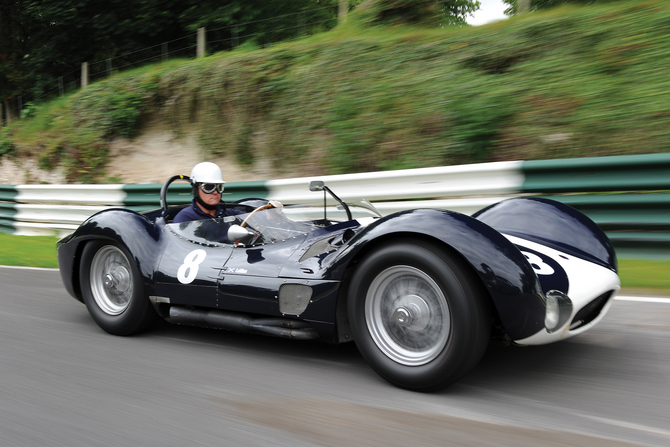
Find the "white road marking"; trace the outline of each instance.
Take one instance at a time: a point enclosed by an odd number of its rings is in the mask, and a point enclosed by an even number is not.
[[[18,266],[12,266],[0,265],[0,268],[13,269],[31,270],[42,271],[57,271],[60,269],[56,268],[42,268],[38,267]]]
[[[655,303],[670,304],[670,298],[660,297],[654,297],[648,296],[644,297],[640,296],[618,296],[614,298],[617,300],[623,301],[642,302]]]

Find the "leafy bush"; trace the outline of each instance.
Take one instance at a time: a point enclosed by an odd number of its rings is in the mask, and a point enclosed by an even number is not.
[[[25,119],[29,119],[34,117],[37,113],[39,109],[39,106],[34,103],[30,102],[29,102],[24,105],[23,111],[22,109],[21,113],[21,117]]]
[[[61,140],[57,139],[49,140],[43,145],[43,149],[38,157],[38,168],[49,171],[54,170],[60,162],[65,151],[65,149],[62,144]]]
[[[15,149],[15,146],[8,127],[0,128],[0,157],[14,153]]]
[[[107,142],[99,138],[94,134],[83,132],[63,143],[62,151],[64,152],[63,163],[68,182],[92,183],[96,183],[100,178],[104,178],[105,174],[104,168],[108,161],[109,155]]]
[[[437,26],[437,12],[438,2],[434,0],[376,0],[373,7],[375,14],[375,21],[394,24],[401,23],[430,23]]]
[[[136,136],[141,126],[141,117],[150,111],[155,102],[159,78],[151,73],[147,75],[125,76],[111,79],[90,86],[75,96],[72,107],[77,125],[97,134],[104,139],[110,139],[116,135],[131,138]]]

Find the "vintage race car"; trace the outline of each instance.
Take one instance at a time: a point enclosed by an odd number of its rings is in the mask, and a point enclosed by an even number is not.
[[[605,234],[586,216],[559,202],[538,198],[516,198],[501,202],[470,216],[441,209],[414,209],[382,217],[367,200],[345,203],[320,181],[309,184],[319,206],[288,206],[273,209],[264,199],[248,199],[228,204],[246,214],[181,223],[170,222],[183,206],[167,207],[166,198],[169,184],[178,179],[188,180],[187,176],[175,176],[162,185],[160,210],[138,213],[124,209],[109,209],[91,216],[72,234],[58,242],[58,258],[63,284],[71,295],[85,304],[96,323],[110,334],[129,335],[148,329],[158,316],[172,323],[340,343],[354,341],[364,358],[385,379],[403,388],[431,391],[455,382],[478,363],[492,337],[523,345],[552,343],[584,332],[602,319],[620,287],[615,254]]]

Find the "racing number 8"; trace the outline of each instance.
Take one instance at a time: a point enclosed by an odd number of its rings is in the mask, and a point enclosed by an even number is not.
[[[554,269],[549,265],[543,262],[543,260],[538,256],[532,253],[521,251],[521,252],[527,259],[535,271],[539,275],[550,275],[554,274]]]
[[[185,256],[184,262],[179,268],[177,272],[177,278],[181,284],[190,284],[196,277],[199,269],[199,265],[203,262],[206,256],[206,251],[202,249],[196,249]]]

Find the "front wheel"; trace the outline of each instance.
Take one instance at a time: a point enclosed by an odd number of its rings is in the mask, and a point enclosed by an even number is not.
[[[385,379],[401,387],[416,390],[435,390],[452,383],[476,365],[487,347],[490,331],[487,298],[479,280],[455,254],[439,250],[419,241],[407,241],[382,247],[369,255],[360,263],[352,279],[348,301],[349,319],[357,346],[370,365]]]
[[[84,247],[80,269],[80,275],[83,298],[89,312],[96,323],[106,332],[116,335],[131,335],[148,329],[154,322],[156,314],[145,295],[142,279],[136,264],[130,261],[131,257],[126,249],[113,244],[101,242],[90,242]]]

